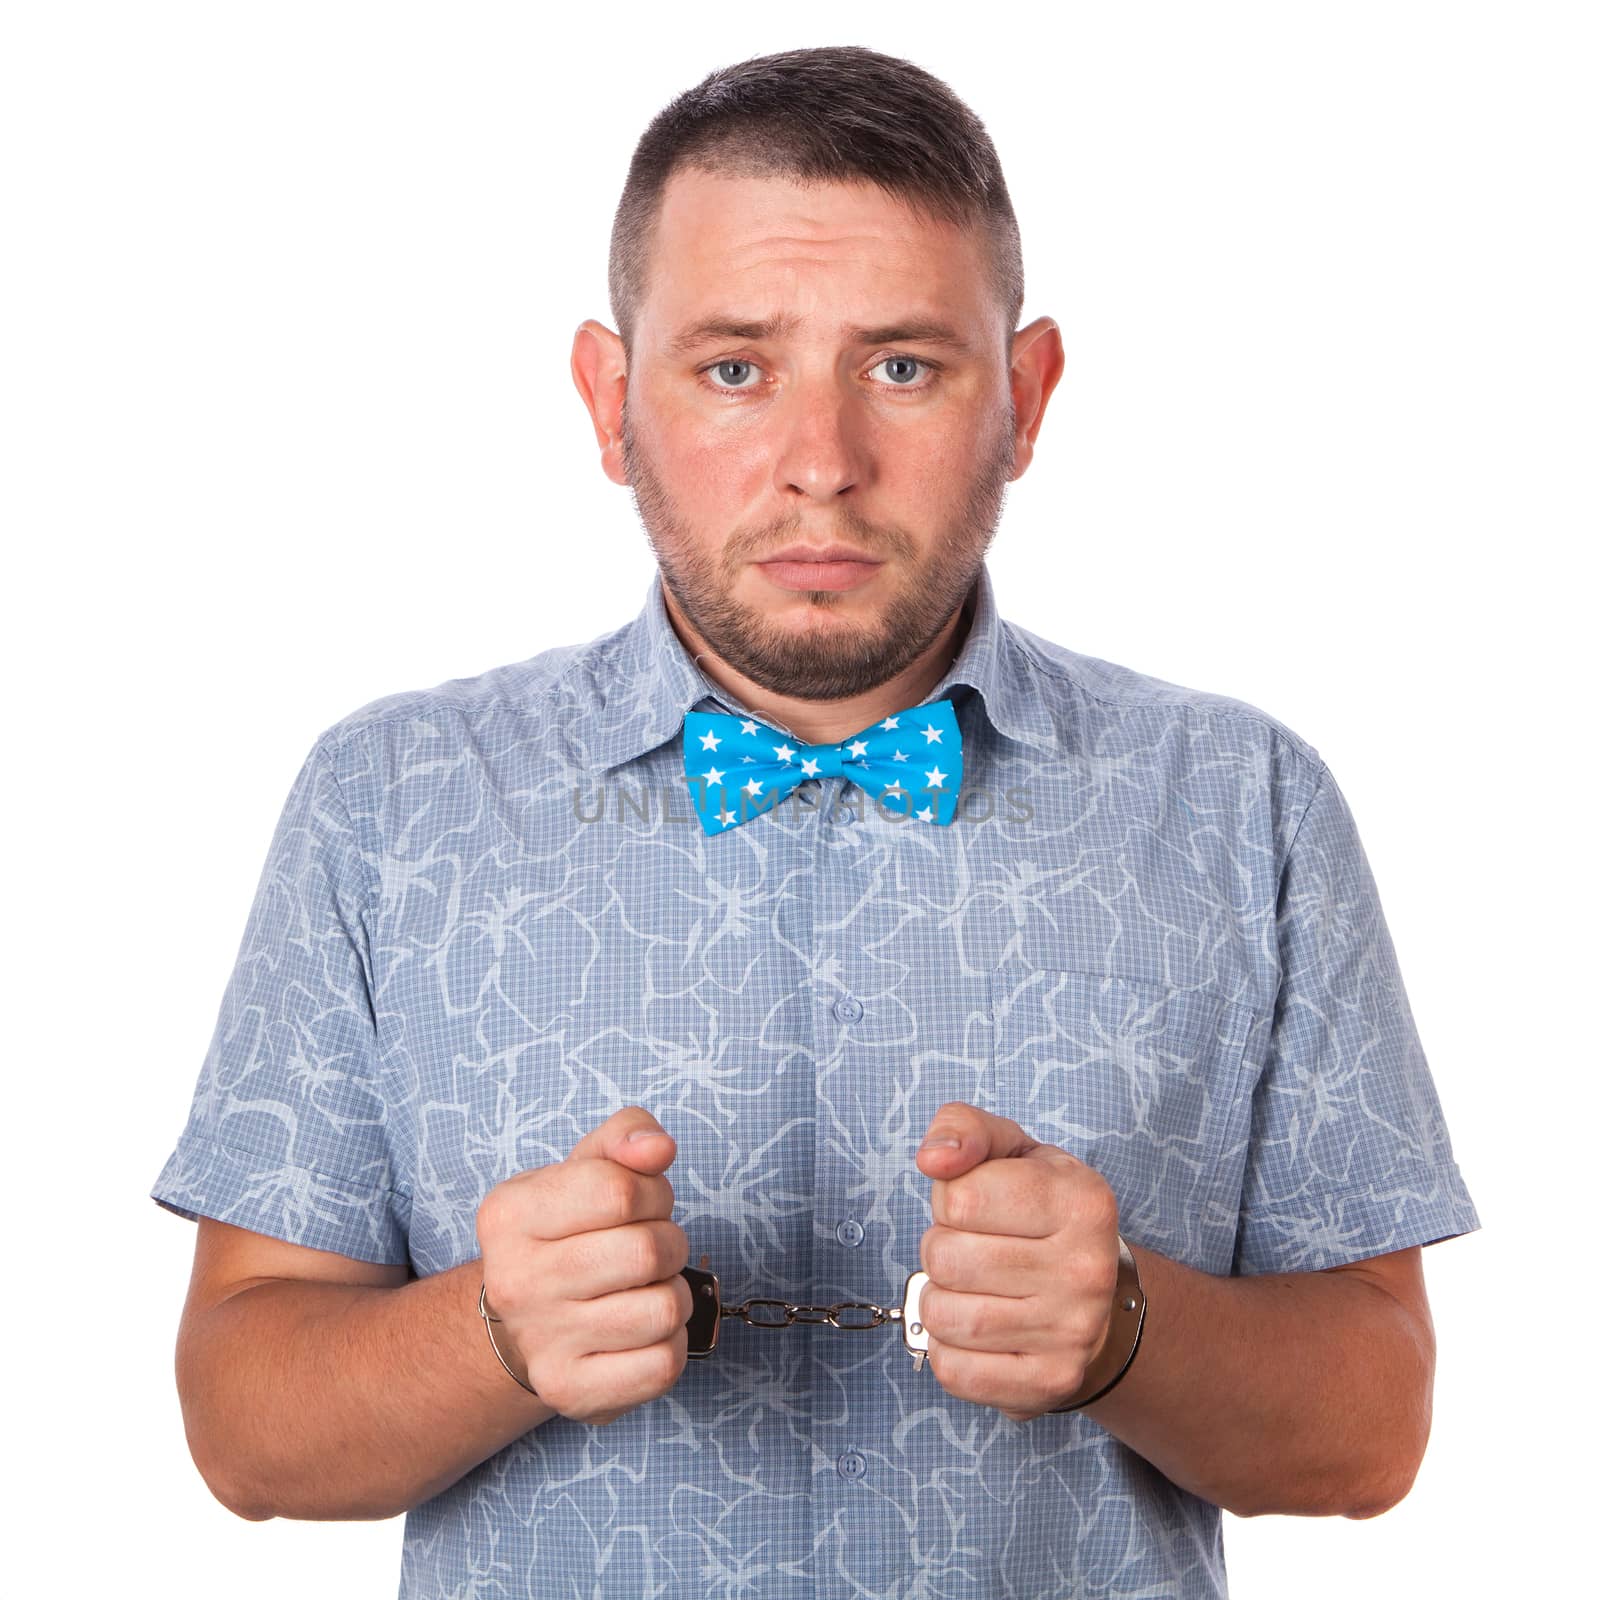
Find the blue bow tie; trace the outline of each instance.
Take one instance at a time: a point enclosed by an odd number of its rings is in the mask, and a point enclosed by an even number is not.
[[[882,810],[938,824],[953,822],[962,770],[961,736],[952,701],[946,698],[891,715],[839,744],[808,744],[793,740],[751,717],[692,711],[686,713],[683,740],[686,781],[705,833],[713,836],[772,808],[808,777],[845,776],[878,799]]]

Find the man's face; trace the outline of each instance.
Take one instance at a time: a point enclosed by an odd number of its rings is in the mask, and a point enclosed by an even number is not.
[[[624,466],[671,600],[722,660],[769,692],[825,702],[861,693],[894,678],[928,649],[970,589],[1000,518],[1006,484],[1016,475],[1016,423],[1006,355],[1006,327],[976,235],[920,217],[872,184],[800,187],[790,181],[678,172],[666,188],[645,299],[636,322],[621,429]],[[793,545],[815,553],[840,545],[876,564],[823,575],[762,562]]]

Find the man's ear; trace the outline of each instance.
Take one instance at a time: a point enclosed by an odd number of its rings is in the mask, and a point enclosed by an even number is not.
[[[1020,477],[1031,462],[1034,446],[1048,401],[1064,370],[1064,354],[1058,325],[1051,318],[1042,316],[1016,332],[1013,339],[1010,377],[1016,420],[1015,460],[1012,481]]]
[[[626,392],[627,367],[625,350],[618,334],[594,319],[586,319],[575,332],[570,363],[573,380],[588,410],[601,451],[601,465],[607,476],[620,486],[628,483],[622,455],[622,410]]]

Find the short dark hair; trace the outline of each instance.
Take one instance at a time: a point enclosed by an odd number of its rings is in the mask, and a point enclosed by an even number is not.
[[[1024,285],[1019,230],[995,148],[981,121],[944,82],[908,61],[852,45],[781,51],[717,69],[656,113],[636,146],[612,226],[608,270],[610,309],[630,358],[637,311],[644,297],[662,195],[670,176],[681,167],[737,176],[790,177],[803,181],[871,181],[903,201],[958,226],[983,229],[996,294],[1006,314],[1008,339],[1020,316]]]

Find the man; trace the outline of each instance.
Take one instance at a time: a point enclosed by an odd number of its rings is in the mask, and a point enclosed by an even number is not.
[[[585,321],[571,360],[610,477],[633,488],[660,570],[636,619],[586,644],[364,706],[319,735],[287,799],[185,1130],[151,1194],[201,1225],[177,1365],[194,1459],[216,1495],[244,1517],[375,1518],[406,1512],[402,1595],[1224,1595],[1220,1510],[1375,1516],[1406,1494],[1427,1443],[1434,1352],[1420,1247],[1476,1229],[1349,807],[1316,750],[1261,710],[1079,654],[1000,619],[985,560],[1007,484],[1026,470],[1063,357],[1049,317],[1022,326],[1018,232],[983,126],[942,83],[904,61],[844,48],[787,52],[718,71],[655,118],[636,151],[611,241],[613,330]]]

